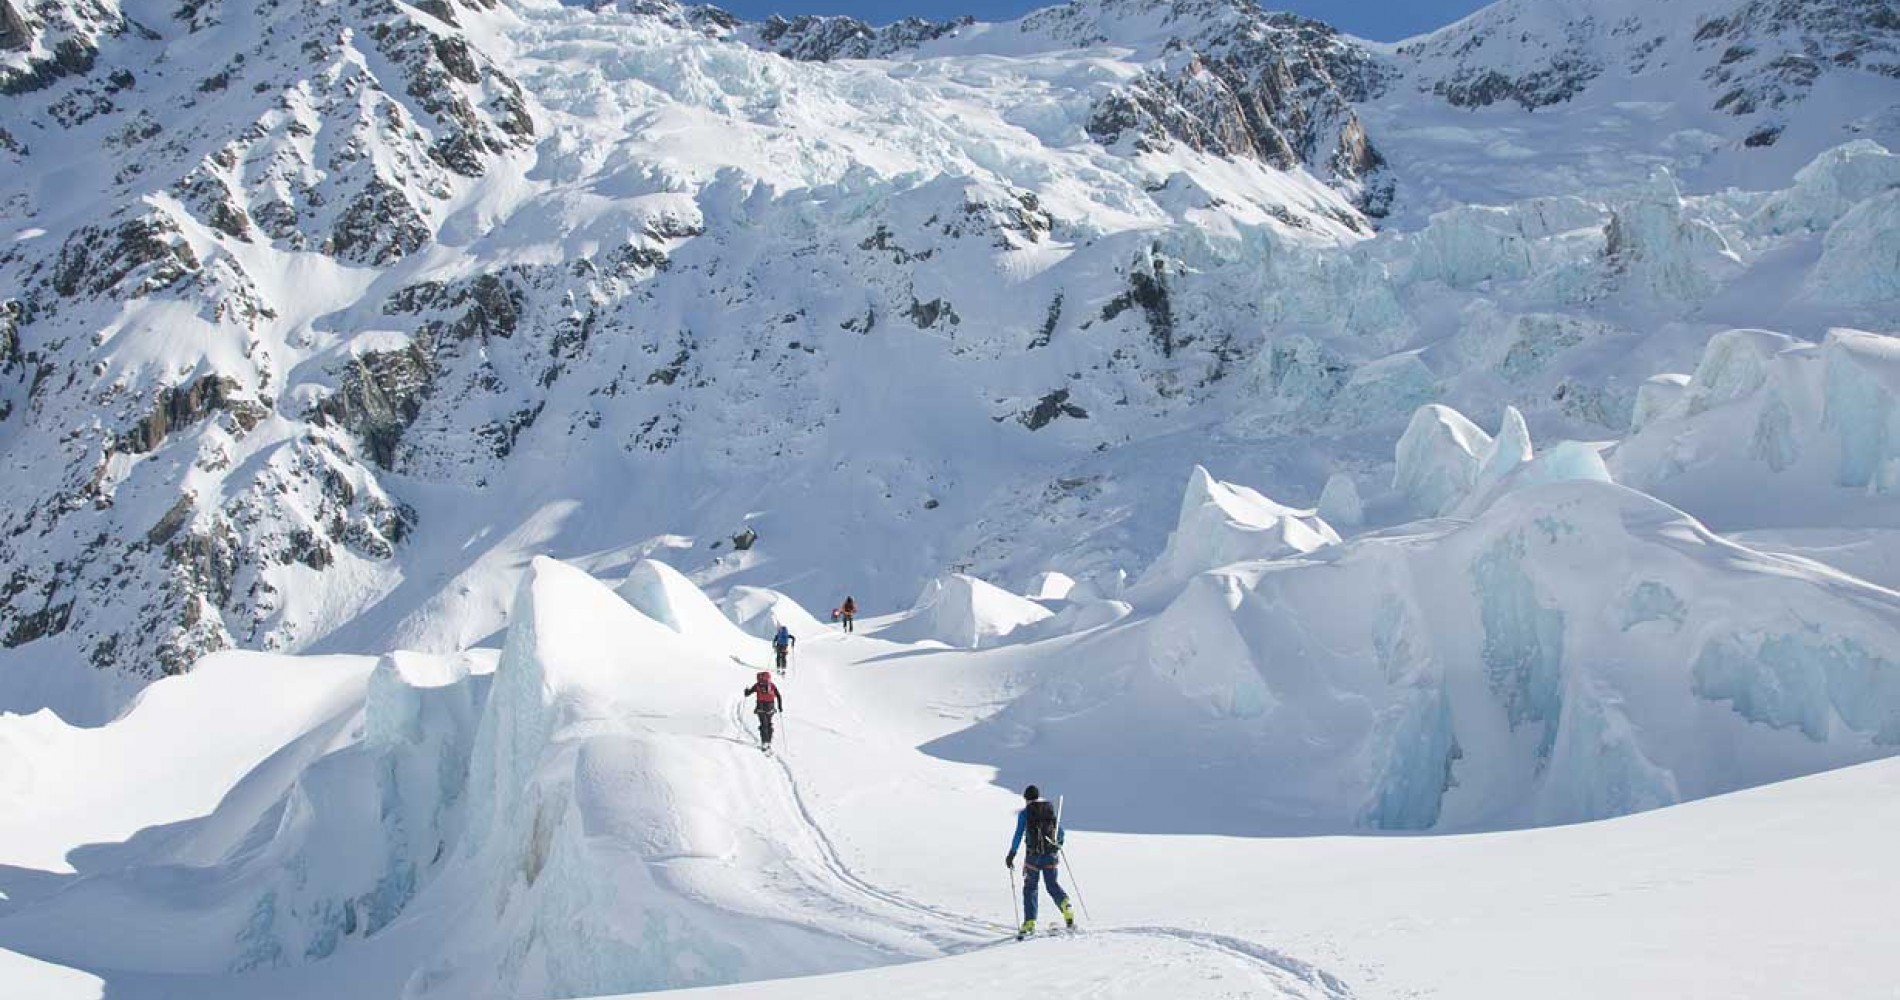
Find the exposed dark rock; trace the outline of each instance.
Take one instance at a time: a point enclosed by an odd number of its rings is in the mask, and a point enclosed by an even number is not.
[[[202,266],[173,223],[163,216],[150,215],[126,221],[113,229],[105,230],[90,226],[79,229],[63,244],[50,281],[55,292],[66,297],[99,297],[117,288],[134,299],[171,287],[199,270]]]
[[[63,633],[70,625],[75,603],[69,600],[64,603],[55,605],[49,604],[38,610],[19,615],[4,636],[0,638],[0,646],[15,648],[34,641]]]
[[[1018,415],[1019,421],[1031,431],[1038,430],[1060,417],[1065,416],[1075,419],[1087,419],[1089,415],[1085,409],[1069,401],[1071,393],[1069,389],[1064,388],[1052,392],[1044,396],[1035,407]]]
[[[751,549],[758,539],[758,534],[754,528],[748,525],[745,529],[731,537],[731,543],[736,551],[745,551]]]
[[[258,402],[238,398],[239,384],[224,376],[207,375],[182,388],[168,387],[161,390],[153,410],[116,440],[115,451],[140,455],[155,450],[174,430],[194,424],[214,412],[229,412],[241,431],[249,431],[266,413]]]
[[[194,511],[195,499],[193,494],[185,492],[178,500],[147,533],[146,538],[147,543],[156,547],[168,544],[190,520]]]
[[[448,327],[448,334],[457,340],[500,338],[510,338],[518,330],[526,297],[520,289],[496,274],[483,274],[469,284],[465,294],[457,297],[457,302],[467,300],[469,307],[462,317]]]
[[[401,437],[418,415],[433,390],[435,369],[431,359],[431,345],[425,336],[401,350],[362,353],[341,373],[339,389],[318,403],[318,418],[334,422],[350,430],[366,447],[374,463],[386,469],[394,468]]]
[[[914,324],[921,329],[928,329],[936,327],[940,321],[952,326],[960,324],[961,320],[950,303],[940,298],[934,299],[928,302],[921,302],[913,298],[908,314]]]
[[[384,265],[419,250],[433,239],[433,232],[417,208],[402,191],[376,176],[340,216],[329,240],[328,252],[340,259],[361,264]]]
[[[1171,301],[1166,284],[1167,263],[1158,253],[1151,255],[1144,265],[1131,270],[1129,277],[1130,290],[1111,300],[1103,307],[1102,318],[1111,321],[1131,307],[1139,306],[1148,322],[1152,341],[1165,357],[1171,357],[1177,345],[1175,334],[1176,328]]]
[[[23,70],[11,71],[0,69],[0,96],[18,96],[44,89],[69,76],[83,76],[92,70],[98,54],[95,46],[75,38],[67,38],[54,45],[51,58],[29,61]]]
[[[802,15],[789,20],[773,14],[764,23],[741,30],[740,37],[759,48],[799,61],[828,61],[842,59],[886,58],[948,35],[974,23],[974,18],[965,17],[939,22],[916,17],[909,17],[881,27],[873,27],[858,19],[846,16]]]
[[[1037,334],[1027,345],[1030,350],[1046,347],[1051,343],[1052,337],[1061,319],[1064,301],[1064,293],[1058,292],[1052,299],[1043,324]]]
[[[16,374],[24,365],[24,356],[20,342],[19,329],[24,313],[24,306],[16,299],[0,300],[0,376]]]
[[[14,6],[15,0],[0,0],[0,50],[23,51],[30,49],[32,42],[32,34],[31,29],[20,12]]]

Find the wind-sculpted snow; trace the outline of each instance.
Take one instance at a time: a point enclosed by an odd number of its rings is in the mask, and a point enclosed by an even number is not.
[[[1215,480],[1206,469],[1196,466],[1184,492],[1177,525],[1160,557],[1130,586],[1127,599],[1140,608],[1168,602],[1192,578],[1205,571],[1245,560],[1287,558],[1307,555],[1341,541],[1334,529],[1312,511],[1288,508],[1248,488]]]
[[[654,558],[647,558],[635,565],[617,591],[620,597],[643,614],[697,644],[725,650],[734,655],[750,654],[755,662],[763,662],[765,650],[687,579],[669,565]]]
[[[1698,496],[1722,482],[1747,477],[1758,494],[1756,506],[1736,504],[1736,520],[1750,524],[1765,505],[1808,502],[1832,492],[1845,501],[1847,489],[1879,497],[1900,488],[1900,402],[1900,338],[1837,328],[1820,347],[1764,331],[1730,331],[1713,339],[1693,376],[1665,396],[1658,390],[1640,431],[1618,447],[1611,466],[1620,481],[1668,495]]]
[[[1091,801],[1108,801],[1139,830],[1299,833],[1364,829],[1449,831],[1575,822],[1639,811],[1893,753],[1900,727],[1900,597],[1810,563],[1760,554],[1721,540],[1679,510],[1605,481],[1528,483],[1503,494],[1469,524],[1388,530],[1348,541],[1324,558],[1247,561],[1199,575],[1158,615],[1085,638],[1039,670],[1036,686],[993,720],[937,745],[951,756],[981,755],[993,740],[1034,749],[1037,775]],[[1167,758],[1118,748],[1148,745],[1148,733],[1174,746]],[[1111,749],[1090,740],[1102,730],[1118,734]]]
[[[770,763],[735,740],[731,705],[748,671],[732,665],[717,644],[651,619],[578,570],[540,559],[523,581],[499,661],[393,655],[376,664],[358,711],[322,717],[234,785],[212,813],[74,855],[79,872],[24,915],[0,914],[0,942],[135,982],[157,973],[210,988],[223,976],[268,971],[322,981],[324,963],[341,966],[369,996],[561,996],[665,988],[853,967],[926,950],[901,930],[839,936],[836,914],[795,912],[827,891],[794,879],[778,888],[726,863],[736,853],[810,866],[802,828],[755,797],[774,785]],[[394,948],[404,957],[380,970],[374,956]],[[173,929],[161,938],[135,931],[160,923]],[[704,598],[684,583],[674,602]]]
[[[1035,602],[964,574],[951,574],[929,582],[906,617],[876,633],[883,639],[911,643],[934,641],[958,648],[974,649],[993,644],[1019,630],[1051,618],[1051,612]]]
[[[111,5],[7,0],[0,22],[0,72],[32,76],[0,109],[0,443],[10,475],[0,495],[0,705],[101,723],[150,682],[216,649],[458,649],[502,629],[510,591],[530,556],[677,534],[681,573],[710,587],[769,586],[817,608],[848,594],[893,609],[953,565],[1015,591],[1052,566],[1086,579],[1150,564],[1176,525],[1175,490],[1195,464],[1249,468],[1249,485],[1303,507],[1342,469],[1368,490],[1392,472],[1390,441],[1428,403],[1488,417],[1514,406],[1540,440],[1605,441],[1627,432],[1647,377],[1690,368],[1708,336],[1731,326],[1890,328],[1892,285],[1891,97],[1880,24],[1854,47],[1833,2],[1724,69],[1751,94],[1797,69],[1771,65],[1797,37],[1855,58],[1741,117],[1709,111],[1670,73],[1528,112],[1459,110],[1417,87],[1439,55],[1383,52],[1314,22],[1227,0],[1088,0],[1005,24],[903,25],[867,39],[847,22],[789,22],[778,38],[808,62],[759,49],[758,25],[676,2],[195,4],[133,24]],[[1750,25],[1711,5],[1724,41],[1683,41],[1697,26],[1641,10],[1615,46],[1657,33],[1695,49],[1756,43]],[[1369,495],[1360,511],[1375,527],[1403,514]],[[1743,142],[1778,115],[1787,125],[1771,147]],[[1495,60],[1513,71],[1549,55],[1525,50]]]
[[[747,634],[760,639],[771,639],[782,625],[796,637],[815,637],[828,627],[808,611],[785,595],[765,588],[738,586],[730,589],[721,604],[729,619]]]

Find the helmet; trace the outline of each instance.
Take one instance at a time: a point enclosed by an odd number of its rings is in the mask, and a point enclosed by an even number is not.
[[[759,671],[756,676],[759,682],[769,682],[771,678],[771,673],[768,671]]]
[[[1024,789],[1023,796],[1026,801],[1034,801],[1040,798],[1040,790],[1036,785],[1032,784]]]

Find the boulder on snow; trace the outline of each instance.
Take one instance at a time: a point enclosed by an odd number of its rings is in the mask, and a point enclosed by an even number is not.
[[[1217,481],[1204,467],[1195,466],[1183,498],[1176,527],[1161,555],[1129,590],[1128,599],[1139,607],[1171,599],[1183,585],[1200,573],[1237,562],[1302,555],[1341,541],[1336,532],[1312,511],[1286,507],[1249,488]]]
[[[953,647],[971,649],[992,645],[1021,627],[1048,619],[1052,613],[1041,605],[976,578],[961,574],[950,574],[936,579],[927,584],[911,611],[903,619],[881,630],[879,638],[900,642],[938,641]]]

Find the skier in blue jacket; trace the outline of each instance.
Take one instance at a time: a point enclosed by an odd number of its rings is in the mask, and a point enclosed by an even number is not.
[[[1055,807],[1041,798],[1038,787],[1032,784],[1024,790],[1025,807],[1019,812],[1012,844],[1005,863],[1013,872],[1018,849],[1027,846],[1024,864],[1023,906],[1025,919],[1018,933],[1019,938],[1033,933],[1036,924],[1039,898],[1038,887],[1039,877],[1060,910],[1068,928],[1074,928],[1074,914],[1067,893],[1057,881],[1060,853],[1066,834],[1060,827]]]
[[[778,628],[771,642],[775,653],[775,668],[780,675],[786,672],[789,653],[796,640],[787,627],[781,624]]]

